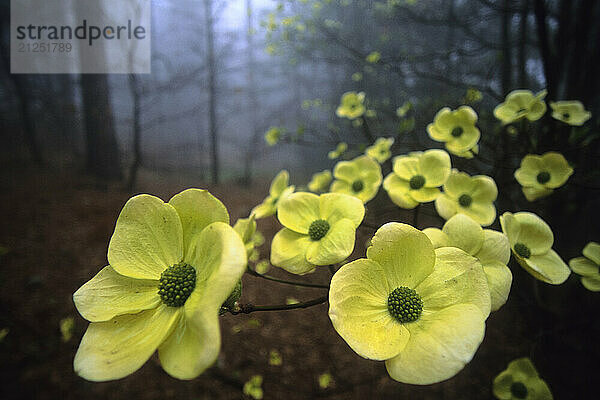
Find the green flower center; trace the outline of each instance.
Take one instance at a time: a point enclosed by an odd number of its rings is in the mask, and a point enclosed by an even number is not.
[[[325,220],[319,219],[321,220],[316,220],[312,222],[309,228],[309,232],[308,233],[310,238],[315,241],[322,239],[326,234],[330,228],[329,223]]]
[[[402,286],[395,289],[388,295],[388,311],[395,319],[402,323],[406,323],[416,321],[420,316],[422,312],[423,304],[422,300],[415,290],[409,288],[404,286]]]
[[[417,190],[424,186],[425,182],[426,181],[424,176],[420,175],[416,175],[412,177],[411,178],[409,182],[410,188],[414,190]]]
[[[511,386],[510,390],[512,395],[517,398],[520,399],[524,399],[527,397],[528,391],[526,386],[521,382],[514,382]]]
[[[352,190],[356,193],[357,193],[363,190],[364,186],[364,185],[363,181],[359,180],[357,180],[352,183]]]
[[[530,250],[525,244],[521,243],[517,243],[513,246],[515,251],[520,257],[524,258],[528,258],[532,255]]]
[[[566,112],[562,114],[562,116],[564,119],[568,119],[570,118],[570,114],[567,112]]]
[[[178,307],[183,306],[195,287],[196,283],[196,270],[191,266],[182,262],[183,263],[176,264],[166,269],[161,275],[158,287],[158,293],[164,303],[169,306],[174,307]]]
[[[537,180],[540,184],[543,184],[549,181],[551,176],[550,177],[550,173],[546,171],[543,171],[539,173],[538,174],[536,178]]]
[[[522,108],[518,110],[517,113],[523,113],[527,111],[525,108]]]
[[[458,126],[451,131],[451,135],[456,138],[460,137],[463,133],[464,131],[462,127]]]
[[[466,194],[463,194],[459,197],[458,202],[462,207],[468,207],[470,206],[472,202],[472,198],[470,195]]]

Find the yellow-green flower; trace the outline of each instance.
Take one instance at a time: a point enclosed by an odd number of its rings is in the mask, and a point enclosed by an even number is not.
[[[562,154],[555,152],[548,152],[540,156],[529,154],[522,159],[520,168],[515,171],[514,175],[516,179],[522,187],[522,190],[527,200],[532,201],[550,195],[554,189],[563,185],[573,173],[573,169],[568,163]]]
[[[529,358],[520,358],[509,363],[507,369],[501,372],[493,381],[493,393],[496,398],[502,400],[520,400],[524,399],[539,400],[552,400],[553,396],[546,382],[540,378],[537,371]]]
[[[357,93],[353,91],[344,93],[341,98],[341,102],[336,111],[336,115],[339,117],[344,117],[352,120],[362,116],[366,110],[364,103],[365,93],[361,92]]]
[[[263,379],[262,375],[254,375],[243,385],[243,391],[244,395],[248,396],[256,400],[263,400],[264,392],[262,388]]]
[[[324,170],[324,171],[317,173],[313,175],[311,180],[308,185],[308,189],[312,192],[323,192],[327,190],[332,180],[332,173],[328,170]]]
[[[389,222],[377,231],[367,251],[367,258],[354,261],[341,267],[332,278],[329,295],[329,315],[335,329],[356,353],[367,359],[385,360],[388,373],[393,379],[405,383],[426,385],[449,379],[460,371],[472,358],[484,336],[485,321],[490,311],[490,298],[486,277],[479,261],[458,248],[446,247],[435,250],[426,235],[409,225]]]
[[[461,106],[456,110],[452,110],[447,107],[442,108],[436,115],[433,122],[426,127],[430,137],[434,140],[445,143],[445,147],[451,153],[463,157],[472,158],[474,153],[478,153],[478,142],[480,138],[480,131],[475,125],[478,118],[474,110],[468,106]]]
[[[383,182],[383,186],[392,201],[400,207],[407,209],[412,209],[421,203],[433,201],[440,195],[439,187],[445,183],[451,171],[451,164],[449,154],[443,150],[432,149],[424,152],[414,152],[407,155],[399,156],[394,158],[393,168],[393,172],[388,175]]]
[[[289,272],[296,274],[303,274],[314,271],[315,266],[335,264],[344,260],[353,252],[355,240],[355,231],[362,221],[365,211],[362,202],[354,197],[336,193],[329,193],[318,196],[311,193],[299,193],[293,194],[282,200],[277,212],[278,219],[284,228],[277,233],[273,239],[271,250],[271,264],[282,268]]]
[[[264,138],[268,146],[273,146],[279,142],[283,133],[282,129],[278,127],[270,127],[265,134]]]
[[[347,150],[348,146],[345,142],[341,142],[339,143],[338,143],[335,150],[329,151],[328,156],[329,159],[336,159],[338,158]]]
[[[409,101],[405,101],[402,106],[397,108],[396,111],[396,113],[399,118],[403,118],[407,115],[408,111],[412,108],[412,103]]]
[[[374,51],[372,52],[366,56],[366,61],[369,63],[376,63],[381,59],[381,55],[378,51]]]
[[[341,161],[336,164],[333,174],[336,179],[329,190],[332,192],[347,194],[359,198],[364,203],[370,201],[377,193],[382,181],[382,174],[380,165],[374,160],[367,156],[361,156],[349,161]]]
[[[577,126],[581,126],[588,120],[591,118],[591,113],[585,110],[583,104],[579,101],[560,101],[556,102],[550,102],[550,106],[552,110],[552,117],[570,125]]]
[[[497,106],[494,110],[494,116],[504,124],[508,124],[526,118],[530,121],[535,121],[541,118],[546,111],[546,105],[543,99],[548,94],[546,90],[541,91],[534,95],[530,90],[515,90],[507,95],[505,101]]]
[[[496,217],[496,209],[493,202],[496,200],[498,192],[495,181],[490,176],[478,175],[472,177],[465,173],[454,170],[453,171],[443,187],[444,191],[436,200],[435,205],[437,211],[440,216],[447,220],[456,214],[464,214],[470,217],[482,226],[488,226],[492,224]]]
[[[480,101],[484,98],[483,97],[482,93],[478,90],[473,88],[468,88],[465,95],[464,100],[464,102],[468,104],[472,104]]]
[[[270,216],[275,214],[277,209],[278,203],[285,197],[294,192],[296,186],[288,186],[289,180],[289,173],[285,170],[281,170],[273,180],[270,186],[269,195],[264,199],[262,203],[253,208],[251,215],[258,219]]]
[[[252,215],[248,218],[242,218],[237,220],[233,228],[241,238],[245,246],[247,254],[248,260],[253,261],[257,261],[260,255],[260,253],[256,247],[260,247],[265,241],[264,237],[258,229],[257,231],[257,226],[254,215]]]
[[[391,147],[396,139],[392,138],[378,138],[373,145],[366,149],[366,154],[380,163],[383,163],[391,157]]]
[[[148,195],[135,196],[126,203],[118,218],[108,249],[109,266],[104,268],[73,295],[75,305],[82,316],[91,322],[82,340],[74,360],[74,369],[83,378],[93,381],[104,381],[122,378],[138,370],[157,349],[163,369],[172,376],[181,379],[193,379],[215,362],[220,350],[219,310],[237,284],[246,268],[246,252],[240,236],[229,226],[229,215],[221,202],[204,190],[190,189],[176,195],[167,203],[156,197]]]
[[[456,214],[445,223],[442,230],[435,228],[429,228],[422,230],[429,238],[435,248],[450,246],[460,248],[480,261],[487,278],[491,299],[491,311],[496,311],[507,301],[512,282],[512,274],[507,265],[510,258],[510,246],[507,238],[503,233],[483,228],[471,218],[463,214]]]
[[[581,282],[586,289],[596,292],[600,291],[600,244],[596,242],[590,242],[583,248],[583,257],[574,258],[569,261],[569,265],[573,272],[581,275]]]
[[[564,282],[569,276],[571,271],[560,257],[552,248],[554,240],[554,235],[548,224],[535,214],[528,212],[519,212],[514,214],[507,212],[500,217],[502,230],[508,238],[514,255],[520,265],[535,278],[544,282],[556,285]]]

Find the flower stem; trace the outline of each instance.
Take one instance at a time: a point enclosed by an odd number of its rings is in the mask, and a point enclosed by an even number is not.
[[[293,304],[271,305],[259,305],[257,306],[250,303],[246,304],[239,304],[237,308],[229,311],[232,315],[243,314],[248,314],[253,312],[266,311],[283,311],[287,310],[308,308],[317,305],[322,304],[328,301],[328,295],[324,296],[307,301],[299,303]]]
[[[413,227],[414,227],[418,229],[418,218],[419,214],[420,204],[415,207],[413,215]]]
[[[363,131],[363,132],[366,138],[371,146],[375,141],[375,139],[371,132],[369,127],[365,116],[364,115],[361,117],[363,124],[362,123]]]
[[[248,265],[247,267],[247,271],[250,275],[275,282],[291,285],[306,287],[326,289],[330,289],[328,285],[304,282],[292,281],[276,278],[271,276],[265,275],[260,274],[255,271]]]

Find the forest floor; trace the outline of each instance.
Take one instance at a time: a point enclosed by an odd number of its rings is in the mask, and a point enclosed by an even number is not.
[[[74,309],[72,294],[106,264],[106,249],[122,204],[133,194],[112,184],[101,189],[90,180],[79,176],[28,170],[1,172],[0,213],[1,219],[0,244],[7,252],[0,256],[0,332],[7,333],[0,341],[0,399],[243,399],[242,386],[252,375],[263,375],[264,399],[305,399],[318,398],[341,399],[491,399],[492,380],[514,358],[530,356],[559,399],[588,398],[584,393],[596,393],[595,379],[599,371],[598,339],[600,335],[596,297],[582,289],[575,278],[553,291],[534,283],[530,277],[512,265],[515,277],[511,298],[501,310],[490,315],[485,338],[471,363],[455,377],[445,382],[423,387],[401,384],[389,379],[383,362],[365,360],[354,353],[333,329],[324,304],[307,309],[284,312],[267,312],[221,317],[222,350],[216,366],[193,381],[177,381],[162,371],[156,355],[137,372],[122,380],[104,383],[89,383],[73,373],[72,360],[88,323]],[[280,304],[291,298],[301,301],[321,296],[324,290],[280,285],[247,275],[243,277],[244,291],[241,301],[257,304]],[[228,207],[232,221],[247,216],[250,209],[261,201],[268,189],[268,182],[260,182],[247,189],[229,183],[207,188]],[[158,178],[145,172],[141,174],[137,192],[152,193],[166,200],[181,190],[196,185],[192,180]],[[279,226],[274,217],[260,221],[259,227],[269,242]],[[359,230],[355,257],[364,256],[365,246],[373,230]],[[331,276],[327,268],[300,279],[327,284]],[[70,317],[75,320],[71,338],[62,338],[59,321]],[[320,388],[318,377],[329,373],[332,379],[328,388]],[[281,365],[270,365],[271,351],[281,354]],[[268,274],[295,279],[283,271],[272,269]],[[410,222],[409,214],[396,214],[395,220]],[[269,249],[266,244],[260,251],[267,258]]]

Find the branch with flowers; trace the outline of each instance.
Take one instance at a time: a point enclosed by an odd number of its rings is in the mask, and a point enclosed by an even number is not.
[[[452,378],[472,359],[483,340],[488,316],[502,307],[509,298],[513,277],[509,264],[511,256],[536,280],[553,285],[562,284],[574,270],[587,290],[600,291],[600,245],[592,241],[583,248],[583,256],[570,260],[571,269],[552,248],[556,237],[548,224],[532,211],[504,212],[499,218],[501,232],[487,228],[496,222],[498,189],[492,176],[471,175],[452,168],[452,157],[474,160],[480,153],[478,116],[470,106],[440,109],[426,129],[430,137],[446,147],[396,155],[390,172],[384,178],[381,165],[391,159],[394,138],[375,137],[366,120],[365,93],[344,93],[336,114],[351,121],[360,121],[370,145],[360,156],[338,161],[332,171],[317,172],[307,186],[310,192],[291,187],[287,170],[276,174],[265,200],[232,227],[226,207],[206,190],[188,189],[165,201],[147,194],[130,198],[119,215],[108,249],[108,265],[73,295],[78,310],[90,323],[74,359],[74,370],[86,380],[104,381],[122,378],[138,370],[156,350],[165,372],[178,379],[194,379],[214,364],[221,347],[219,316],[272,311],[290,311],[329,303],[328,314],[334,329],[360,357],[384,362],[389,376],[400,383],[428,385]],[[551,195],[565,185],[574,171],[562,154],[552,150],[541,155],[525,154],[514,176],[529,202]],[[549,388],[528,358],[514,360],[492,383],[497,398],[553,398]],[[241,277],[245,274],[277,284],[319,289],[318,297],[293,304],[258,305],[242,301]],[[516,90],[493,113],[505,127],[517,128],[538,121],[546,112],[545,93]],[[382,186],[394,207],[413,211],[411,221],[376,224],[365,220],[365,205],[377,196]],[[591,115],[577,102],[551,102],[554,118],[573,127],[582,126]],[[269,260],[261,260],[257,249],[264,241],[255,221],[275,216],[283,228],[271,239]],[[275,277],[265,273],[269,264],[299,277],[321,268],[330,268],[331,282],[316,283]],[[419,230],[419,210],[422,204],[432,202],[444,225]],[[356,230],[362,227],[374,232],[363,258],[348,259],[355,250]],[[329,155],[330,160],[344,157],[349,146],[341,142]],[[407,105],[398,110],[398,115],[405,114]],[[265,139],[273,141],[272,132]]]

